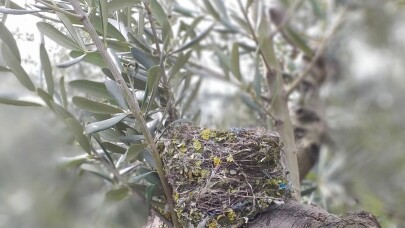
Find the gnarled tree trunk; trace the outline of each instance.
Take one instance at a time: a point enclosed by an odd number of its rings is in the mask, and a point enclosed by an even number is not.
[[[249,227],[256,228],[302,228],[313,228],[318,227],[333,228],[337,227],[344,228],[355,228],[360,227],[375,228],[379,228],[381,227],[374,216],[370,213],[363,211],[353,213],[349,213],[343,216],[337,216],[329,213],[319,207],[312,205],[307,205],[294,201],[289,201],[284,204],[271,206],[267,212],[261,214]]]

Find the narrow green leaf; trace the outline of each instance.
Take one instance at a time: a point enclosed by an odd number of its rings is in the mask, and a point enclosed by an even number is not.
[[[122,92],[120,88],[115,81],[111,80],[107,80],[105,83],[106,88],[109,93],[114,99],[119,106],[124,109],[128,109],[128,106]]]
[[[132,176],[129,180],[130,183],[136,183],[146,178],[147,176],[152,175],[154,175],[152,174],[156,172],[154,171],[148,171],[150,172],[146,172],[136,176]]]
[[[175,2],[173,7],[173,11],[178,13],[185,17],[192,17],[192,18],[194,17],[193,12],[193,11],[188,9],[184,7],[183,7],[176,2]]]
[[[55,114],[63,120],[65,121],[66,119],[70,118],[74,119],[73,115],[68,111],[61,106],[57,104],[52,101],[50,101],[50,106],[52,110],[53,110]]]
[[[138,27],[137,36],[135,37],[140,38],[142,38],[144,33],[144,29],[145,21],[144,11],[142,10],[140,10],[138,14]]]
[[[223,1],[213,1],[213,2],[218,10],[219,10],[221,24],[222,23],[228,30],[229,28],[230,32],[234,32],[237,31],[237,27],[234,26],[231,22],[228,15],[227,9]]]
[[[158,168],[157,167],[156,162],[153,157],[151,153],[148,149],[144,149],[146,150],[143,150],[142,155],[143,159],[154,169]]]
[[[111,190],[106,193],[105,200],[108,202],[115,202],[120,201],[130,196],[131,192],[130,192],[128,187],[119,187],[121,188]]]
[[[208,35],[210,31],[214,28],[214,25],[211,25],[208,29],[203,32],[187,43],[178,49],[172,52],[171,54],[177,53],[185,50],[192,47],[197,44]]]
[[[42,70],[43,70],[47,86],[48,94],[49,92],[50,96],[53,96],[54,92],[54,84],[52,72],[52,67],[49,58],[48,54],[43,43],[41,44],[40,45],[40,58],[42,66]]]
[[[12,99],[0,97],[0,103],[3,104],[17,106],[41,106],[43,105],[34,102],[19,100]]]
[[[89,157],[89,154],[84,154],[80,155],[71,157],[63,157],[60,159],[58,161],[59,164],[66,167],[75,167],[79,166],[88,161]]]
[[[131,43],[133,43],[133,46],[135,46],[141,49],[142,49],[143,52],[150,54],[151,52],[151,51],[150,47],[146,44],[140,39],[134,36],[133,34],[129,33],[128,32],[128,37]]]
[[[105,43],[106,40],[107,33],[108,21],[108,15],[107,4],[107,0],[98,0],[99,4],[99,10],[100,14],[102,21],[101,19],[102,25],[102,33],[103,37]]]
[[[50,24],[43,22],[39,22],[38,21],[37,26],[40,32],[58,44],[68,49],[75,50],[79,50],[81,49],[76,42],[61,32]]]
[[[88,112],[107,114],[113,114],[120,113],[124,112],[122,110],[112,106],[94,101],[81,97],[76,97],[73,97],[72,102],[78,107],[85,110],[90,111]]]
[[[114,50],[110,48],[107,48],[107,52],[110,57],[113,61],[114,65],[116,66],[120,73],[122,73],[123,69],[123,67],[121,63],[121,61],[118,57]]]
[[[160,120],[161,119],[157,118],[152,120],[148,122],[147,121],[147,125],[148,129],[152,132],[155,132],[156,128],[160,122]]]
[[[21,15],[28,14],[32,14],[37,13],[42,11],[40,10],[24,10],[12,9],[1,7],[0,8],[0,13],[4,14]]]
[[[191,51],[188,52],[184,54],[182,52],[177,59],[175,64],[172,67],[170,71],[170,77],[168,78],[173,78],[187,62],[189,59],[191,55]]]
[[[102,68],[102,71],[106,77],[107,75],[107,77],[112,80],[116,80],[115,79],[112,73],[109,68]],[[127,83],[127,79],[126,81],[124,77],[124,79]]]
[[[74,118],[71,113],[66,110],[66,109],[59,105],[54,102],[52,97],[45,91],[42,89],[38,88],[37,91],[38,96],[41,97],[41,98],[54,113],[64,121],[68,118]]]
[[[103,142],[102,145],[109,151],[113,153],[121,154],[125,154],[126,153],[126,149],[122,147],[117,145],[110,142]]]
[[[154,173],[148,174],[150,175],[145,176],[145,178],[149,183],[154,184],[158,186],[161,186],[161,183],[158,175],[156,171],[153,171],[147,168],[140,167],[142,168],[139,169],[139,173],[142,174],[153,172]]]
[[[150,0],[150,7],[153,15],[159,23],[160,24],[162,25],[166,23],[169,23],[169,20],[165,12],[162,7],[157,0]]]
[[[259,45],[260,51],[261,51],[264,58],[264,61],[268,63],[270,66],[275,67],[278,63],[274,52],[273,41],[269,37],[270,32],[268,27],[269,23],[266,17],[264,17],[261,21],[259,25],[259,34],[258,32]]]
[[[119,30],[117,30],[114,26],[107,22],[107,33],[105,33],[107,37],[113,38],[118,40],[121,41],[126,42],[126,40]],[[99,16],[93,15],[90,18],[91,23],[99,34],[103,34],[103,27],[102,20]]]
[[[120,41],[115,40],[107,39],[107,46],[112,49],[116,51],[117,52],[130,52],[131,45],[128,43]]]
[[[229,77],[229,70],[230,72],[232,68],[230,59],[232,59],[226,54],[228,53],[224,53],[224,51],[219,49],[218,47],[214,47],[215,54],[218,56],[219,62],[221,66],[221,68],[224,72],[227,78]]]
[[[38,96],[46,103],[49,108],[51,108],[51,101],[53,101],[53,98],[46,92],[40,88],[38,88],[37,91]]]
[[[113,159],[110,154],[104,146],[103,146],[101,138],[96,134],[91,136],[93,136],[93,137],[99,145],[104,153],[104,155],[105,155],[107,159],[106,161],[114,168],[116,168],[115,165],[115,163]]]
[[[104,83],[97,82],[86,80],[76,80],[69,82],[69,85],[74,88],[91,95],[106,99],[111,99],[111,96],[110,96]]]
[[[119,139],[120,135],[117,131],[111,128],[97,133],[98,134],[105,140],[107,141],[116,143],[121,142]]]
[[[63,107],[66,108],[67,108],[67,98],[65,84],[64,77],[62,76],[59,83],[60,88],[60,92],[62,100]]]
[[[159,74],[160,70],[160,66],[155,66],[151,68],[150,68],[148,72],[148,77],[146,86],[145,91],[144,99],[142,105],[142,110],[144,110],[145,112],[147,105],[147,101],[150,95],[151,97],[154,86],[155,87],[158,82]],[[152,97],[151,98],[148,103],[153,102]]]
[[[89,172],[106,180],[112,183],[113,181],[113,180],[110,174],[103,170],[99,167],[95,165],[91,164],[84,163],[86,164],[83,164],[79,167],[83,170]]]
[[[68,127],[72,132],[76,140],[83,149],[89,154],[91,153],[91,149],[89,140],[83,133],[83,127],[76,119],[72,118],[67,118],[65,121],[65,122]]]
[[[262,93],[262,78],[261,72],[259,67],[260,59],[260,58],[257,54],[255,64],[255,72],[253,82],[253,86],[257,97],[259,97]]]
[[[2,45],[2,55],[5,57],[4,60],[8,66],[23,86],[27,88],[27,89],[31,91],[35,91],[35,86],[31,80],[26,72],[20,64],[20,62],[14,55],[7,45]]]
[[[0,72],[11,72],[11,70],[10,69],[6,67],[0,66]]]
[[[219,14],[212,5],[210,1],[211,0],[203,0],[203,2],[205,6],[205,7],[209,14],[211,14],[216,20],[217,21],[221,20],[220,19],[220,15]]]
[[[173,33],[172,31],[170,22],[168,17],[162,7],[157,0],[150,0],[150,8],[152,12],[153,15],[162,27],[162,34],[163,40],[166,40],[167,37],[172,37]]]
[[[103,68],[107,66],[104,60],[99,52],[97,51],[85,53],[81,51],[71,51],[70,54],[71,57],[76,58],[80,57],[84,54],[86,55],[81,59],[84,61],[89,63],[100,67]]]
[[[116,11],[129,7],[133,6],[133,5],[141,3],[141,0],[113,0],[109,2],[107,8],[110,11]]]
[[[241,16],[235,13],[233,13],[232,12],[231,17],[236,23],[238,27],[243,29],[246,33],[250,34],[250,31],[248,23],[246,23],[245,19],[241,17],[239,17]]]
[[[141,193],[146,194],[146,192],[147,186],[145,185],[134,183],[129,183],[129,186],[136,191],[140,192]],[[164,196],[164,191],[161,188],[155,189],[154,193],[153,194],[153,195],[158,197],[159,196]],[[162,208],[164,208],[164,204],[163,203]],[[156,202],[155,203],[156,205]]]
[[[149,144],[143,143],[141,144],[132,144],[128,149],[126,153],[127,154],[126,161],[130,161],[134,159],[137,159],[140,154],[148,145]]]
[[[131,48],[131,51],[132,55],[137,62],[138,62],[148,70],[153,66],[157,65],[158,64],[154,61],[153,57],[147,54],[143,51],[139,49],[134,47],[135,48]]]
[[[57,64],[56,67],[61,68],[66,68],[78,63],[87,55],[85,54],[84,54],[80,56],[67,61],[63,63]]]
[[[140,141],[140,140],[144,140],[144,135],[130,135],[126,136],[121,136],[120,135],[119,140],[126,143],[136,143]]]
[[[240,81],[242,80],[242,78],[240,70],[239,53],[238,43],[234,43],[232,48],[231,59],[231,63],[232,71],[235,77]]]
[[[175,104],[173,105],[177,107],[180,103],[181,104],[184,99],[186,94],[189,90],[190,85],[191,81],[191,77],[187,76],[185,76],[181,79],[183,80],[181,92],[180,90],[178,98],[179,97],[175,103]],[[180,86],[180,83],[179,84]]]
[[[189,37],[191,37],[193,38],[197,36],[195,30],[197,27],[199,23],[203,21],[205,17],[204,16],[200,16],[200,17],[195,18],[192,23],[188,26],[184,26],[186,27],[186,32],[182,38],[183,42]]]
[[[249,97],[249,96],[245,94],[241,94],[241,98],[242,102],[252,110],[259,112],[257,113],[261,113],[263,112],[259,105],[252,100],[253,99]]]
[[[87,125],[85,129],[85,133],[88,134],[89,134],[105,130],[106,129],[110,128],[118,123],[124,119],[128,114],[125,114],[123,113],[109,119],[97,122],[92,123]]]
[[[14,9],[25,10],[25,8],[24,8],[12,1],[9,1],[10,5],[9,3],[9,8]],[[2,4],[4,1],[5,0],[1,0]]]
[[[82,39],[78,34],[69,17],[62,13],[58,12],[56,12],[56,14],[62,22],[68,31],[69,33],[76,42],[77,43],[79,44],[82,50],[86,50],[86,48]]]
[[[147,187],[145,196],[147,204],[148,204],[149,206],[152,201],[152,197],[153,199],[154,192],[156,189],[156,185],[152,184],[153,185],[148,185]]]
[[[304,52],[307,56],[312,57],[313,55],[313,51],[309,48],[304,39],[300,37],[301,36],[289,27],[285,27],[287,28],[283,28],[284,33],[287,37],[293,44]]]
[[[14,56],[20,65],[21,62],[21,59],[19,50],[15,40],[12,34],[3,23],[0,22],[0,39],[7,45],[10,50],[14,55]],[[8,56],[3,56],[6,57]]]

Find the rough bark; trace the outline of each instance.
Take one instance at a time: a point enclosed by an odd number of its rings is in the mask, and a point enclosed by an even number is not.
[[[291,112],[292,121],[294,126],[294,136],[297,144],[299,172],[300,174],[300,179],[301,181],[317,162],[319,157],[319,153],[326,134],[327,129],[324,114],[324,106],[320,96],[320,89],[324,82],[328,72],[325,65],[325,60],[321,56],[312,68],[308,76],[300,82],[297,91],[300,97]]]
[[[381,227],[375,217],[370,213],[363,211],[353,213],[349,213],[343,216],[337,216],[329,213],[318,206],[301,204],[295,201],[291,201],[284,204],[271,206],[268,211],[260,215],[249,227],[256,228],[285,228],[283,227],[290,228],[316,228],[320,227],[329,228],[356,228],[360,227],[369,228],[379,228]]]

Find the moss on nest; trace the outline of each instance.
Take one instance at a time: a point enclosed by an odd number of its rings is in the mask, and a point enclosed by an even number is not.
[[[264,210],[273,202],[280,203],[291,195],[280,160],[281,144],[278,135],[271,132],[257,129],[237,129],[229,131],[204,129],[187,124],[180,124],[172,127],[165,133],[163,138],[158,145],[165,167],[167,177],[173,189],[173,195],[175,202],[175,207],[179,220],[185,225],[190,223],[194,225],[204,222],[206,227],[236,227],[241,226],[252,219],[258,213]]]

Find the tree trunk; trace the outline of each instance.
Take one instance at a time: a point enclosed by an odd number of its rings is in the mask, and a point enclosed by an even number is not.
[[[377,228],[381,227],[375,217],[370,213],[363,211],[353,213],[349,213],[343,216],[338,216],[328,213],[323,209],[314,205],[309,205],[301,204],[296,201],[289,201],[284,204],[271,206],[267,212],[261,214],[249,227],[256,228],[285,228],[299,228],[303,227],[308,228],[320,227],[333,228],[337,227],[342,228],[356,228],[358,227]]]

